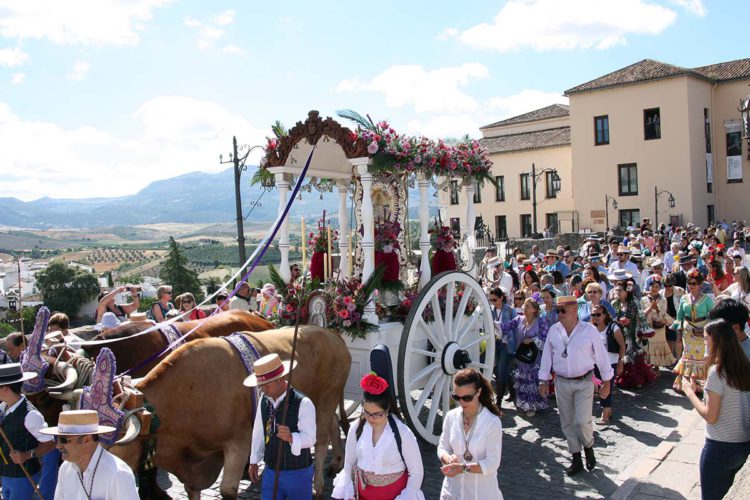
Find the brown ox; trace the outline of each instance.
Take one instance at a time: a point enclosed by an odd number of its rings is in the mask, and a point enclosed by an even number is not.
[[[88,345],[84,344],[83,348],[91,359],[95,359],[102,347],[107,347],[112,350],[117,361],[118,374],[142,364],[151,356],[164,350],[168,345],[165,336],[157,330],[132,338],[128,338],[154,325],[148,322],[125,323],[92,339],[99,340],[121,339],[116,342],[100,345]],[[193,340],[211,337],[221,337],[240,331],[263,331],[273,329],[274,325],[258,314],[235,310],[229,310],[202,320],[173,323],[183,335],[196,328],[185,340]],[[160,359],[153,359],[129,374],[134,378],[143,377],[159,363]]]
[[[253,413],[250,390],[242,384],[247,372],[237,352],[227,341],[220,339],[195,340],[173,352],[143,379],[137,386],[155,408],[160,425],[156,433],[155,465],[174,474],[184,485],[190,499],[199,499],[200,491],[214,484],[223,466],[224,470],[220,488],[222,499],[237,499],[239,484],[246,466],[251,444]],[[297,348],[298,367],[293,373],[292,384],[309,397],[316,407],[317,439],[315,450],[315,490],[320,498],[323,487],[323,468],[329,441],[334,445],[334,467],[342,463],[343,453],[335,410],[343,402],[343,391],[351,365],[351,356],[344,341],[337,332],[313,326],[301,326]],[[285,328],[257,333],[245,332],[260,354],[277,353],[284,359],[290,359],[294,328]],[[110,449],[136,469],[144,445],[137,441],[127,445],[114,447]]]

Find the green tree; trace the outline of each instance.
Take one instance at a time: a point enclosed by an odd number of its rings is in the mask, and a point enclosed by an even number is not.
[[[53,260],[46,269],[37,273],[37,285],[41,292],[45,303],[50,310],[63,312],[72,318],[76,316],[81,306],[89,300],[96,297],[100,290],[99,283],[95,275],[69,266],[62,260]]]
[[[206,292],[209,296],[218,290],[219,286],[221,283],[218,278],[214,276],[211,276],[204,281],[204,285],[206,286]]]
[[[200,303],[203,298],[200,281],[196,272],[187,267],[187,259],[174,239],[170,235],[169,244],[169,251],[161,266],[160,273],[160,278],[164,283],[172,286],[174,292],[173,296],[188,292],[192,293]]]
[[[0,322],[0,338],[4,338],[5,337],[9,334],[15,331],[17,329],[10,324],[5,322]]]
[[[107,278],[108,286],[110,287],[114,287],[114,283],[112,273],[113,272],[109,271],[107,273]]]
[[[23,307],[22,313],[23,319],[23,326],[24,334],[31,334],[33,331],[35,325],[37,312],[41,306],[36,306],[34,307]]]

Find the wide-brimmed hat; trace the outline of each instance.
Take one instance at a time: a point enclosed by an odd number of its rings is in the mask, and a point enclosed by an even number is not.
[[[598,253],[591,253],[593,254],[589,254],[587,258],[589,261],[600,260],[602,259],[601,255]]]
[[[114,427],[99,425],[99,417],[98,412],[91,410],[72,410],[59,412],[58,426],[40,429],[41,433],[50,435],[61,436],[76,436],[100,434],[106,434],[116,431]]]
[[[632,278],[633,276],[631,273],[624,269],[615,269],[611,274],[607,275],[608,281],[624,281]]]
[[[679,259],[679,262],[681,265],[687,263],[692,263],[696,261],[696,257],[688,252],[680,251],[678,255]]]
[[[545,255],[547,257],[552,257],[559,258],[559,257],[558,253],[554,250],[552,249],[548,249]]]
[[[563,306],[576,304],[577,306],[577,298],[574,296],[567,295],[563,295],[556,298],[555,303],[558,306]]]
[[[120,322],[116,315],[112,312],[109,311],[104,313],[102,317],[101,322],[96,324],[94,327],[97,330],[102,330],[106,328],[113,328],[119,325]]]
[[[488,268],[492,268],[496,267],[500,265],[502,261],[499,257],[493,257],[487,261],[487,266]]]
[[[129,321],[134,322],[141,322],[148,321],[148,317],[146,313],[144,312],[134,312],[129,315]]]
[[[22,369],[21,364],[17,363],[7,363],[9,364],[0,365],[0,386],[12,384],[32,379],[37,377],[37,373],[31,372],[24,372]]]
[[[630,248],[624,245],[620,244],[617,249],[616,253],[626,253],[630,254],[631,252]]]
[[[260,386],[284,377],[293,369],[297,366],[296,361],[293,367],[290,367],[290,361],[282,361],[278,354],[273,353],[262,357],[255,361],[253,365],[254,373],[250,375],[243,381],[243,385],[250,387]]]
[[[631,259],[638,260],[639,260],[643,259],[643,255],[640,249],[636,248],[632,248],[631,251]]]

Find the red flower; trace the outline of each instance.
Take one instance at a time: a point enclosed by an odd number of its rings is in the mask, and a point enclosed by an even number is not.
[[[378,376],[373,372],[363,377],[360,383],[360,387],[366,392],[375,395],[381,394],[387,390],[389,386],[386,380]]]

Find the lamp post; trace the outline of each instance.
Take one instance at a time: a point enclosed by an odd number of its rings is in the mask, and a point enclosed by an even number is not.
[[[748,159],[750,159],[750,95],[740,99],[740,105],[739,109],[741,116],[741,125],[742,137],[748,141],[748,146],[747,150]]]
[[[655,220],[654,225],[656,229],[659,225],[658,212],[659,212],[658,207],[658,199],[660,195],[665,194],[669,194],[668,201],[669,208],[675,208],[675,199],[672,193],[666,190],[659,191],[656,185],[654,189],[655,209]]]
[[[605,209],[606,227],[607,231],[609,230],[610,226],[609,227],[608,211],[610,203],[611,201],[612,208],[616,210],[619,207],[615,198],[605,194]]]
[[[223,155],[219,154],[219,160],[220,164],[233,164],[236,209],[239,255],[240,267],[243,266],[246,260],[245,241],[243,223],[244,219],[242,209],[240,183],[241,173],[247,169],[245,163],[249,155],[253,150],[263,146],[253,146],[243,145],[238,148],[236,136],[233,136],[233,150],[229,155],[229,161],[223,161]],[[240,157],[239,153],[245,150],[244,155]]]
[[[552,173],[553,189],[555,193],[559,192],[561,188],[561,179],[557,172],[557,170],[552,168],[547,168],[537,172],[534,162],[532,164],[532,169],[531,173],[532,187],[533,233],[537,234],[537,209],[536,186],[542,175],[550,172]]]

